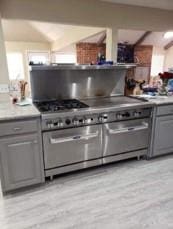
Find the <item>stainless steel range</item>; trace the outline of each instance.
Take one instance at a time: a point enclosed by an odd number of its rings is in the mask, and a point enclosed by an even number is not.
[[[150,122],[152,106],[152,103],[146,101],[120,95],[114,94],[107,96],[95,96],[95,98],[87,97],[75,98],[63,98],[63,93],[57,98],[51,98],[46,94],[45,99],[43,93],[43,89],[36,89],[42,92],[39,100],[38,91],[33,93],[38,97],[34,101],[36,107],[41,111],[42,120],[41,124],[42,128],[44,156],[45,172],[46,176],[50,176],[71,171],[99,165],[123,159],[142,156],[147,154],[150,132]],[[31,70],[32,86],[39,83],[34,83],[35,77]],[[88,72],[88,81],[91,85],[91,72]],[[112,77],[112,72],[108,71],[106,77]],[[38,74],[38,69],[34,71],[38,75],[45,72],[41,69],[42,72]],[[70,73],[74,78],[74,69]],[[103,85],[100,90],[103,94],[104,89]],[[79,89],[77,84],[74,88],[78,88],[78,96],[79,94]],[[73,86],[75,81],[73,77],[72,84]],[[118,84],[120,89],[122,85]],[[75,94],[75,91],[69,93]],[[122,75],[123,74],[119,74],[121,79]],[[116,75],[116,79],[118,82],[118,78]],[[78,75],[83,73],[78,72]]]

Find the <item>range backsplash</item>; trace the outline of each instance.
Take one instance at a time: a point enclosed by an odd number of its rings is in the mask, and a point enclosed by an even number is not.
[[[80,99],[100,97],[106,97],[112,94],[124,94],[124,87],[125,81],[126,69],[121,69],[117,68],[113,69],[74,69],[59,69],[54,67],[46,69],[42,69],[40,68],[30,70],[31,87],[32,97],[33,101],[55,99],[63,99],[76,98]]]

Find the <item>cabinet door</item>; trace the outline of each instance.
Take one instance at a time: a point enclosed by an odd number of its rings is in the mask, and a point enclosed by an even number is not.
[[[171,115],[172,116],[157,117],[156,120],[155,132],[154,141],[154,145],[153,156],[164,154],[168,153],[173,152],[173,116]]]
[[[39,144],[39,137],[35,134],[27,135],[15,137],[11,137],[1,140],[0,141],[0,153],[1,159],[2,187],[3,191],[7,191],[26,186],[43,182],[43,170]]]

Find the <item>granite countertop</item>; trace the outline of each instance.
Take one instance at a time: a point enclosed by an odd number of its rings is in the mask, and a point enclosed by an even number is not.
[[[173,104],[173,96],[154,96],[142,95],[136,96],[136,95],[133,97],[142,98],[143,98],[150,102],[154,103],[156,105],[166,105]]]
[[[25,118],[40,117],[41,114],[40,113],[36,107],[32,104],[24,106],[14,105],[9,101],[7,102],[0,102],[0,121],[12,120],[16,120]],[[173,104],[173,96],[161,96],[149,97],[135,96],[133,97],[144,98],[150,102],[154,103],[156,105],[166,105]]]
[[[36,109],[34,105],[31,104],[26,106],[13,105],[11,102],[0,102],[0,121],[13,120],[21,119],[25,118],[38,117],[40,116],[40,112]]]
[[[157,105],[166,105],[173,104],[173,96],[162,96],[164,97],[159,96],[158,98],[148,99],[148,101],[150,101],[156,104]]]

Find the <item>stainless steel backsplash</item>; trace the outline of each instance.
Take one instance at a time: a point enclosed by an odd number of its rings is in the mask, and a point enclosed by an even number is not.
[[[34,68],[30,71],[31,87],[32,97],[33,101],[42,100],[56,99],[60,99],[79,98],[77,99],[94,98],[99,96],[104,97],[109,96],[113,94],[124,94],[124,90],[126,69],[125,68],[119,69],[120,68],[114,69],[81,69],[60,69],[56,68],[42,69],[35,69]]]

